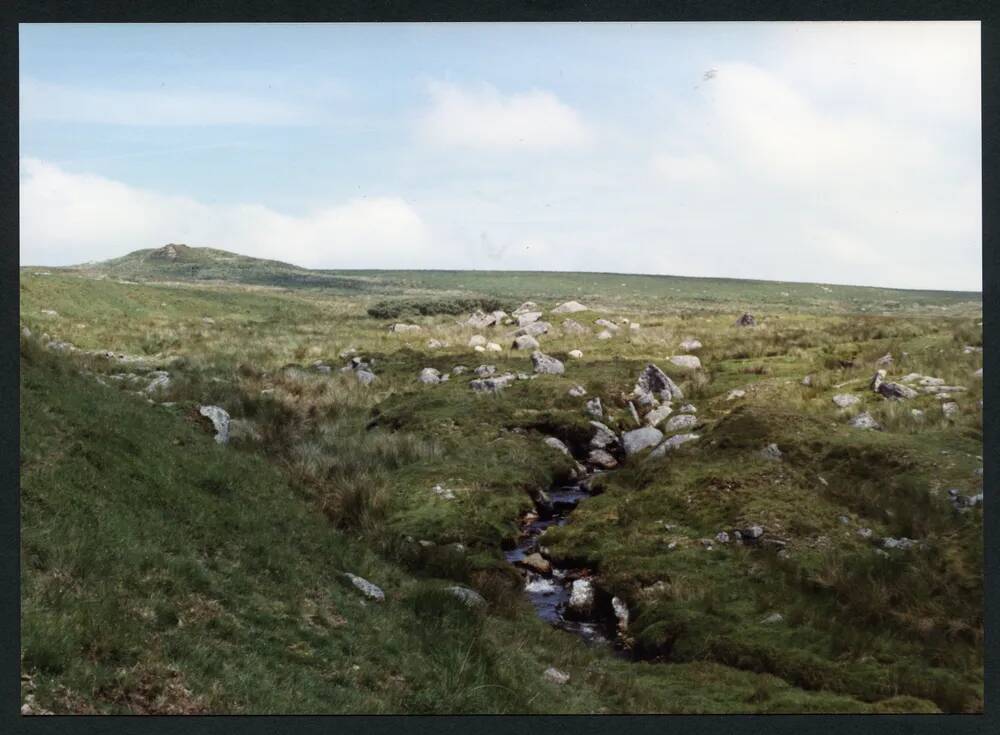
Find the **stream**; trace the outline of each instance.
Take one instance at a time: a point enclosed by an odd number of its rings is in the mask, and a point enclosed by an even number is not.
[[[522,563],[526,557],[541,550],[543,533],[550,527],[565,525],[579,502],[592,495],[587,489],[589,477],[572,484],[558,486],[548,490],[548,508],[536,502],[536,518],[528,520],[522,528],[522,532],[515,547],[505,552],[507,561],[519,567],[525,578],[525,592],[540,618],[558,628],[580,636],[587,643],[599,645],[611,645],[615,637],[614,617],[600,616],[597,604],[589,617],[582,620],[568,609],[572,582],[585,574],[582,570],[552,564],[551,572],[543,573],[525,567]]]

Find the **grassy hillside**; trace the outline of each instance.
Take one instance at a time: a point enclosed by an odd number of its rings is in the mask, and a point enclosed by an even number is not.
[[[434,386],[416,381],[421,369],[494,364],[499,372],[532,372],[527,353],[510,349],[512,324],[475,331],[440,303],[462,298],[510,299],[525,288],[518,273],[469,284],[467,274],[418,274],[402,293],[362,292],[199,283],[120,283],[84,273],[21,271],[21,319],[33,335],[22,341],[22,468],[24,564],[24,667],[40,707],[60,711],[147,711],[173,708],[218,711],[593,712],[979,711],[982,707],[982,511],[953,509],[947,490],[982,491],[981,318],[976,295],[920,295],[881,314],[850,312],[804,298],[781,307],[743,284],[697,302],[604,285],[594,300],[571,291],[590,274],[531,282],[543,312],[570,294],[591,308],[572,315],[584,333],[566,331],[556,313],[541,349],[565,362],[566,373],[517,381],[496,397],[470,390],[471,371]],[[630,661],[543,625],[523,597],[521,576],[502,559],[535,495],[570,475],[573,462],[541,441],[556,435],[581,458],[592,433],[583,404],[600,396],[606,424],[618,433],[634,427],[625,397],[646,363],[660,364],[695,406],[697,441],[659,460],[642,452],[603,476],[566,526],[545,532],[549,558],[588,569],[600,589],[627,602]],[[965,389],[949,395],[959,412],[947,416],[938,397],[924,391],[908,401],[887,401],[868,388],[877,358],[892,353],[888,380],[916,372]],[[247,428],[231,445],[219,448],[192,414],[199,403],[219,404]],[[758,523],[781,547],[712,543],[717,533]],[[354,571],[385,587],[387,603],[364,605],[341,571]],[[455,582],[476,589],[489,601],[484,611],[468,611],[440,590]],[[368,387],[340,370],[351,347],[369,362],[378,379]],[[681,339],[701,339],[699,371],[670,364]],[[171,383],[157,395],[142,393],[147,370],[167,369]],[[598,340],[598,317],[642,324]],[[847,420],[868,410],[884,431],[853,430]],[[500,345],[499,352],[476,353],[468,341],[477,332]],[[569,687],[543,681],[548,665],[571,674]],[[919,540],[915,548],[883,551],[881,538]],[[732,323],[745,308],[757,314],[758,326],[747,330]],[[109,349],[132,356],[124,363],[85,352]],[[396,334],[386,328],[400,319],[421,330]],[[79,350],[59,353],[46,339],[71,341]],[[377,306],[386,300],[411,305],[397,315]],[[781,448],[780,462],[759,454],[771,442]],[[455,489],[450,501],[431,492],[436,483]],[[831,398],[851,394],[856,404],[841,410]]]
[[[641,307],[646,310],[683,308],[700,311],[722,303],[735,308],[754,306],[780,311],[799,310],[893,315],[905,312],[944,313],[967,312],[981,307],[980,292],[919,291],[824,284],[605,273],[574,273],[495,271],[459,271],[311,270],[275,261],[257,259],[209,248],[197,248],[177,244],[155,249],[140,250],[112,260],[61,269],[90,276],[135,281],[219,281],[288,288],[316,288],[335,292],[433,295],[439,298],[471,296],[517,300],[566,300],[572,298],[592,301],[604,308]]]

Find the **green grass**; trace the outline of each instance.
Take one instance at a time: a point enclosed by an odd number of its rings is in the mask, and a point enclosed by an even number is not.
[[[979,492],[982,458],[981,355],[961,348],[982,343],[980,295],[600,274],[353,272],[364,288],[258,280],[226,270],[229,255],[193,249],[177,259],[205,267],[189,276],[143,254],[122,260],[143,283],[119,283],[98,267],[21,276],[21,319],[34,335],[22,342],[23,667],[39,706],[60,712],[680,712],[979,711],[982,707],[982,514],[954,512],[945,491]],[[637,457],[597,481],[601,493],[583,503],[568,524],[545,535],[550,554],[590,567],[599,586],[628,601],[636,662],[615,658],[539,622],[520,593],[520,578],[501,556],[535,493],[570,475],[572,462],[540,441],[555,435],[580,454],[591,436],[582,400],[566,393],[578,383],[603,400],[609,427],[631,429],[625,395],[648,361],[664,367],[697,406],[701,439],[659,461]],[[542,350],[566,361],[567,374],[515,382],[499,396],[477,396],[467,386],[471,373],[431,387],[415,380],[421,368],[494,363],[500,371],[531,371],[527,354],[508,350],[510,326],[481,332],[504,347],[501,353],[473,353],[463,315],[439,305],[494,298],[509,305],[532,299],[546,309],[572,297],[593,309],[571,317],[593,329],[589,335],[562,335],[557,314]],[[946,419],[933,395],[893,404],[867,390],[875,359],[889,351],[896,357],[889,379],[914,371],[967,387],[958,418]],[[80,353],[56,355],[40,345],[43,332],[85,350],[114,349],[170,371],[172,382],[155,406],[109,376],[132,368]],[[219,448],[194,415],[198,403],[216,403],[253,427],[252,436]],[[718,544],[708,552],[700,540],[755,523],[786,542],[786,553]],[[925,540],[926,548],[880,557],[859,530]],[[367,389],[338,370],[349,346],[373,362],[379,380]],[[339,572],[357,572],[386,588],[388,603],[363,605]],[[667,362],[684,337],[700,338],[703,370],[691,374]],[[441,587],[456,582],[478,588],[490,602],[486,612],[466,612]],[[641,329],[598,342],[592,322],[599,317],[639,321]],[[886,431],[861,433],[846,426],[848,416],[870,410]],[[573,685],[559,688],[540,679],[550,664],[571,672]],[[390,334],[386,327],[399,316],[423,327],[419,333]],[[858,395],[860,403],[844,412],[830,400],[841,391]],[[761,325],[743,330],[732,323],[747,308]],[[784,454],[779,464],[756,453],[773,441]],[[260,274],[293,266],[254,262],[241,265]],[[430,492],[439,483],[456,491],[450,502]],[[317,360],[334,367],[328,376],[308,369]],[[761,622],[772,611],[784,616],[780,624]],[[236,283],[207,283],[207,272]]]

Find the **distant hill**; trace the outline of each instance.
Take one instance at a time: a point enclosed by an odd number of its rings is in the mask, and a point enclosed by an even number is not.
[[[171,243],[159,248],[139,250],[111,260],[48,270],[65,273],[138,282],[217,282],[290,288],[310,288],[402,298],[464,299],[487,298],[519,303],[523,301],[556,302],[572,299],[597,302],[608,308],[636,306],[697,311],[725,304],[735,310],[764,308],[773,311],[787,310],[890,315],[903,312],[948,315],[981,312],[981,292],[932,291],[813,283],[663,275],[583,272],[455,270],[314,270],[278,261],[250,257],[218,249]],[[26,268],[27,273],[37,273],[39,269]]]
[[[170,243],[160,248],[138,250],[121,257],[101,262],[84,264],[64,269],[132,281],[220,281],[262,285],[293,287],[333,287],[343,289],[360,289],[366,286],[364,279],[340,276],[325,272],[311,270],[283,262],[256,258],[207,247],[193,247],[183,244]]]

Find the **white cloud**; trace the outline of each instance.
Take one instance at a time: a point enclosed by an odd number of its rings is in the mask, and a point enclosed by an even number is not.
[[[216,247],[258,257],[275,259],[311,267],[419,267],[441,254],[440,243],[433,241],[422,217],[404,200],[394,197],[352,199],[296,218],[255,204],[210,206],[187,197],[169,196],[132,187],[100,176],[72,173],[37,159],[20,160],[20,255],[22,264],[55,265],[116,257],[139,248],[158,247],[167,242]]]
[[[442,145],[486,149],[531,149],[568,148],[586,145],[592,140],[592,133],[575,110],[562,102],[552,93],[540,90],[504,95],[488,84],[465,88],[433,81],[429,86],[431,104],[419,121],[419,131],[425,140]]]
[[[311,123],[312,116],[305,108],[281,101],[227,92],[186,89],[123,90],[69,86],[22,77],[20,84],[20,121],[49,121],[158,126],[201,125],[302,125]]]
[[[713,181],[722,174],[718,162],[708,156],[700,154],[688,154],[674,155],[665,153],[655,155],[652,161],[652,166],[655,173],[667,181],[683,184],[692,183],[705,184]]]

